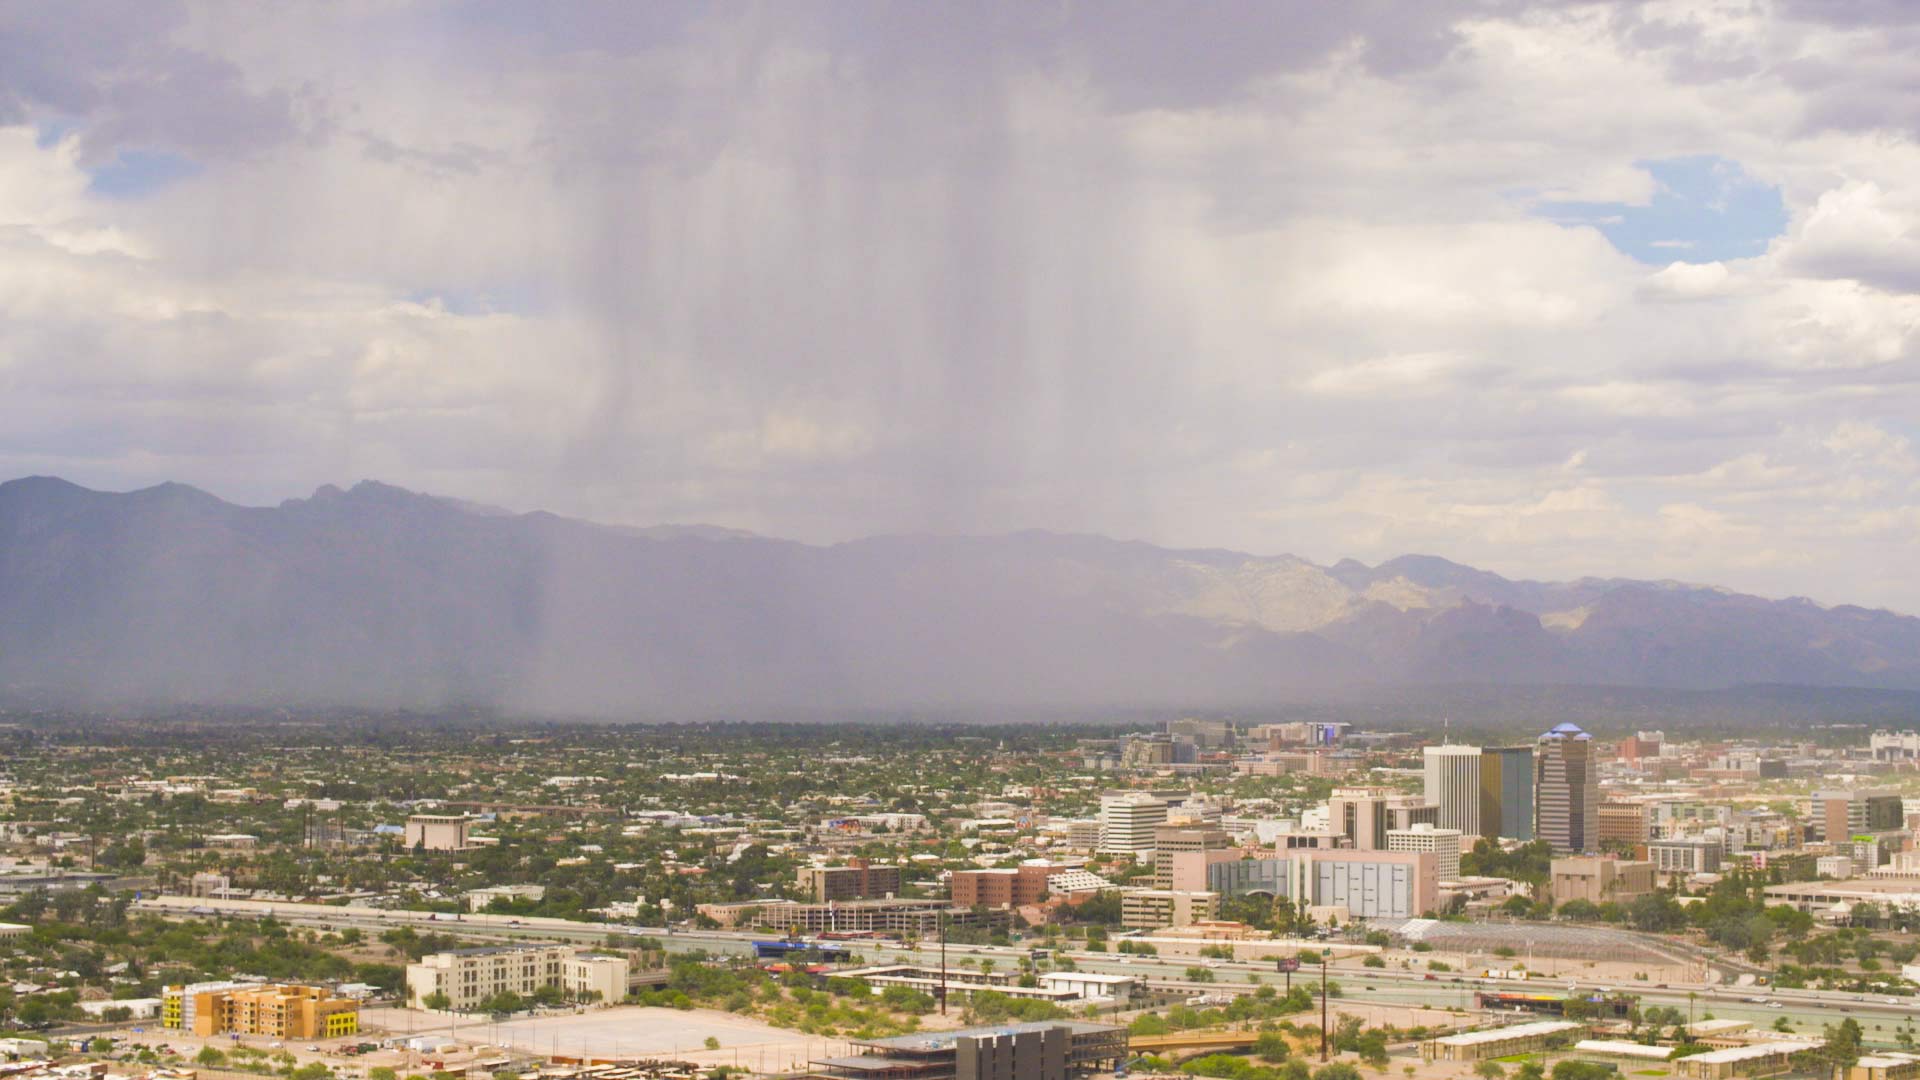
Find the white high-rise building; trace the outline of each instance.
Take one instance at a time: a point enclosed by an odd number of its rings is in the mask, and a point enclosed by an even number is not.
[[[1123,853],[1137,856],[1154,850],[1154,829],[1167,823],[1169,815],[1168,803],[1152,795],[1138,792],[1103,794],[1101,801],[1101,834],[1100,851],[1108,853]]]
[[[1387,850],[1391,852],[1426,852],[1435,855],[1435,878],[1440,881],[1458,881],[1463,834],[1459,829],[1437,827],[1420,822],[1405,829],[1393,829],[1386,832]]]
[[[1464,836],[1481,837],[1481,812],[1482,798],[1481,752],[1478,747],[1455,745],[1427,746],[1424,751],[1424,799],[1438,807],[1437,821],[1438,827],[1458,830]]]

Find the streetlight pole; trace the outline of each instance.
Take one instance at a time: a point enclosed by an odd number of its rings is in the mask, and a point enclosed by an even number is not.
[[[938,918],[938,925],[940,932],[940,971],[939,1000],[941,1015],[947,1015],[947,913],[943,908]]]

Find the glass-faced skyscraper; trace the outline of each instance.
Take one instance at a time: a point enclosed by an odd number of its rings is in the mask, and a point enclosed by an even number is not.
[[[1572,723],[1562,723],[1541,736],[1535,749],[1534,772],[1535,835],[1549,844],[1555,854],[1581,853],[1599,848],[1597,813],[1599,804],[1598,773],[1591,736]]]

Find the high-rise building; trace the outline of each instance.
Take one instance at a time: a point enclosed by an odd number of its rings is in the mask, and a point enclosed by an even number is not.
[[[1598,849],[1600,840],[1597,815],[1600,802],[1597,763],[1594,758],[1592,737],[1574,724],[1562,723],[1540,737],[1534,760],[1535,837],[1548,843],[1555,854],[1578,854]]]
[[[1487,748],[1483,750],[1481,783],[1482,819],[1488,835],[1528,842],[1535,838],[1535,800],[1534,749],[1529,746]]]
[[[1389,830],[1386,836],[1386,850],[1393,852],[1427,852],[1435,857],[1435,874],[1438,881],[1458,881],[1460,873],[1459,867],[1462,848],[1462,835],[1459,830],[1437,828],[1430,824],[1418,824],[1409,828]]]
[[[1425,802],[1436,805],[1435,825],[1459,830],[1469,840],[1482,837],[1527,840],[1534,838],[1532,750],[1529,746],[1487,748],[1445,745],[1425,749]]]
[[[1101,803],[1101,832],[1100,851],[1108,853],[1137,855],[1153,850],[1155,829],[1168,821],[1168,803],[1155,795],[1137,792],[1102,795]]]
[[[1482,835],[1480,790],[1481,754],[1478,747],[1456,745],[1428,746],[1424,752],[1424,797],[1437,807],[1437,824],[1441,827],[1457,829],[1465,836],[1478,837]]]

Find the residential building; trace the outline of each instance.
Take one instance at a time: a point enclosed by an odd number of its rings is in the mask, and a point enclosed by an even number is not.
[[[566,945],[503,945],[461,949],[428,955],[405,968],[408,1003],[419,1007],[436,992],[446,995],[449,1009],[467,1010],[496,995],[509,992],[526,999],[544,986],[558,987],[576,1000],[618,1003],[640,986],[663,983],[667,974],[641,963],[642,954],[577,953]]]
[[[1417,824],[1410,827],[1390,830],[1386,833],[1386,850],[1393,852],[1426,852],[1435,856],[1435,873],[1438,881],[1457,881],[1460,875],[1463,834],[1457,829],[1442,829],[1430,824]]]
[[[1599,805],[1598,764],[1594,759],[1592,737],[1572,723],[1564,723],[1542,735],[1536,747],[1534,765],[1535,837],[1548,843],[1556,854],[1574,854],[1597,850],[1599,843],[1597,812]]]
[[[408,817],[405,828],[403,844],[409,850],[444,851],[460,851],[470,849],[470,819],[463,815],[442,815],[416,814]]]
[[[162,1027],[204,1037],[233,1034],[266,1036],[282,1039],[318,1039],[358,1034],[360,1003],[318,986],[222,982],[166,986],[161,999]]]
[[[1168,802],[1152,794],[1129,792],[1103,795],[1101,801],[1101,821],[1102,825],[1100,851],[1108,853],[1140,855],[1152,851],[1155,830],[1168,820]]]
[[[1185,926],[1195,922],[1215,919],[1218,914],[1218,894],[1210,891],[1184,891],[1149,889],[1130,889],[1122,893],[1122,926],[1138,929]]]
[[[1655,865],[1650,861],[1628,861],[1606,856],[1574,856],[1553,859],[1550,865],[1550,890],[1553,903],[1560,905],[1576,900],[1597,904],[1611,902],[1624,904],[1655,889]]]
[[[796,884],[800,890],[809,894],[816,903],[844,900],[894,896],[902,891],[902,875],[900,866],[872,863],[856,857],[843,866],[811,866],[799,868],[796,873]]]

